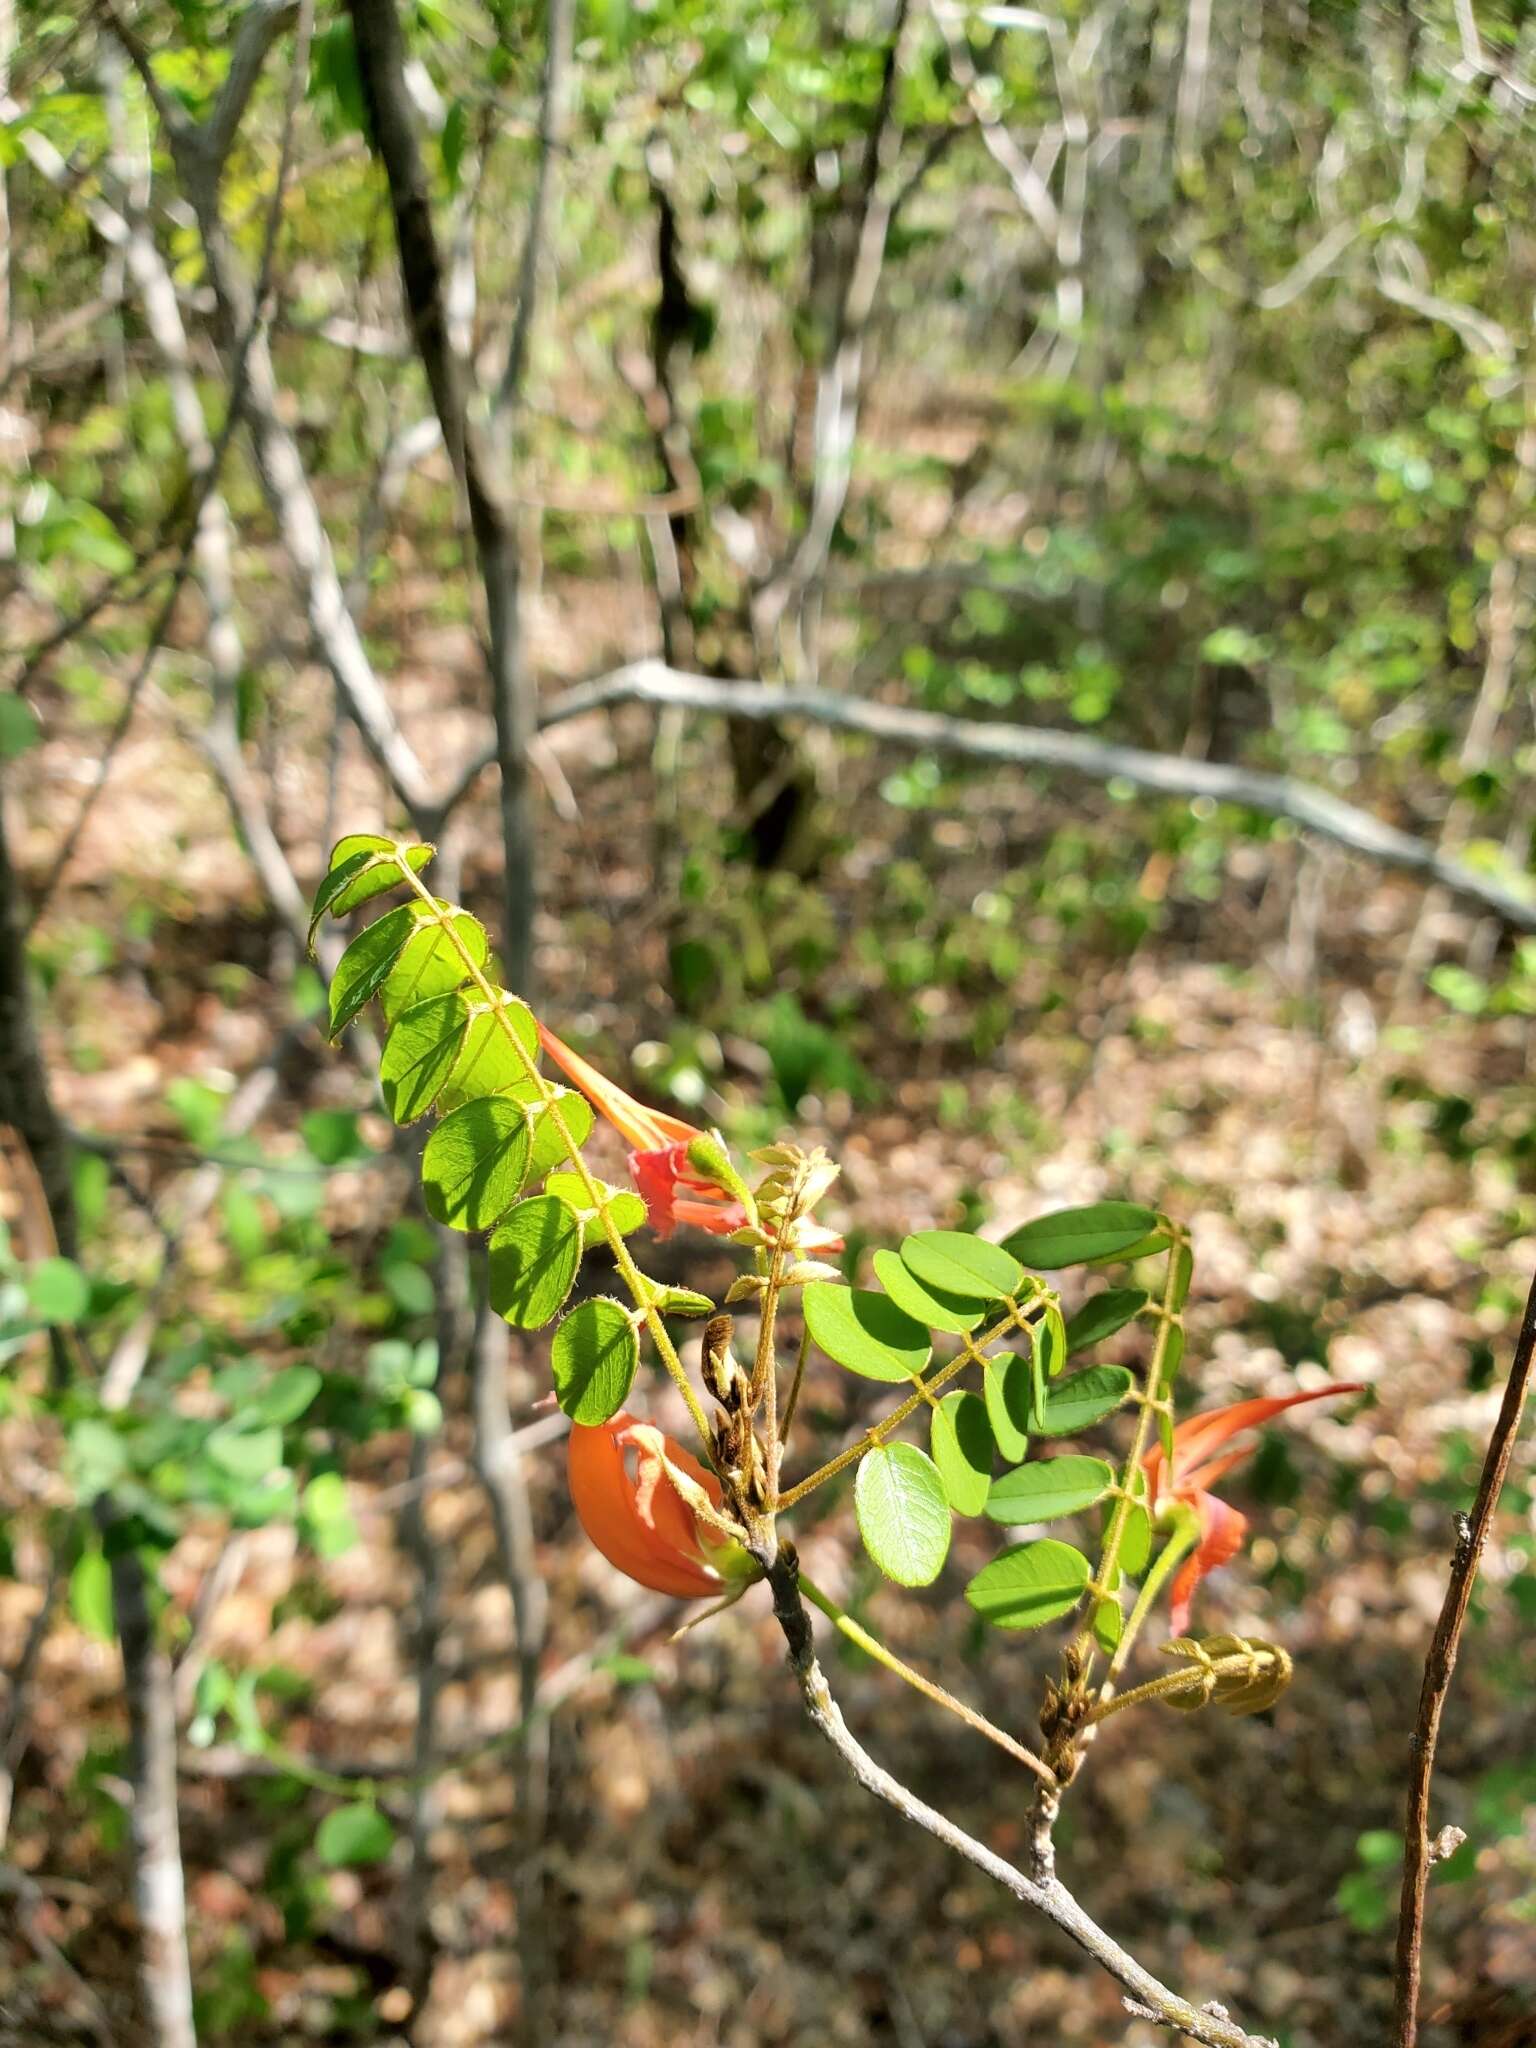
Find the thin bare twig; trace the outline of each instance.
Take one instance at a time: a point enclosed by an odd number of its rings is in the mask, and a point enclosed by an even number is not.
[[[1433,1858],[1429,1833],[1430,1791],[1440,1727],[1474,1585],[1518,1437],[1536,1353],[1536,1281],[1533,1277],[1500,1410],[1491,1436],[1471,1517],[1462,1517],[1448,1587],[1428,1653],[1412,1747],[1412,1770],[1405,1826],[1405,1859],[1396,1950],[1396,2005],[1390,2048],[1416,2048],[1426,1887]]]

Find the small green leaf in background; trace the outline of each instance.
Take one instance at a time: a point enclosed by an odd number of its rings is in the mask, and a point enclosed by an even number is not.
[[[551,1362],[558,1405],[573,1421],[590,1426],[600,1425],[619,1411],[628,1395],[639,1361],[639,1337],[623,1304],[609,1297],[596,1297],[578,1304],[558,1327],[551,1346]]]
[[[1008,1472],[992,1482],[984,1512],[995,1521],[1017,1525],[1047,1521],[1080,1512],[1096,1504],[1114,1483],[1114,1470],[1105,1459],[1070,1455],[1032,1461]]]
[[[316,1834],[315,1849],[321,1862],[330,1868],[345,1868],[378,1864],[388,1857],[395,1841],[395,1831],[390,1821],[375,1805],[360,1801],[334,1810],[324,1817]]]
[[[900,1249],[900,1259],[922,1284],[944,1293],[986,1303],[1014,1295],[1025,1279],[1022,1269],[1006,1249],[965,1232],[934,1230],[916,1233],[905,1238]]]
[[[341,1109],[320,1109],[306,1113],[300,1123],[300,1133],[307,1150],[319,1164],[329,1167],[372,1156],[370,1148],[362,1136],[357,1111]]]
[[[80,1505],[87,1506],[115,1483],[128,1468],[128,1450],[122,1434],[106,1418],[87,1415],[75,1421],[69,1429],[66,1468]]]
[[[873,1447],[858,1464],[854,1505],[861,1537],[872,1560],[887,1577],[904,1586],[915,1587],[931,1584],[942,1568],[950,1546],[951,1515],[943,1481],[934,1462],[914,1445],[899,1443]]]
[[[489,1297],[492,1308],[514,1327],[539,1329],[556,1315],[568,1297],[575,1280],[582,1253],[582,1227],[574,1211],[558,1196],[547,1193],[519,1202],[491,1236],[489,1243]]]
[[[316,1475],[305,1488],[301,1500],[301,1519],[305,1536],[318,1556],[331,1559],[348,1551],[358,1541],[359,1531],[351,1512],[345,1482],[337,1472],[326,1472]]]
[[[296,1421],[310,1406],[320,1391],[323,1382],[321,1373],[311,1365],[296,1365],[279,1372],[260,1393],[244,1420],[282,1426]]]
[[[522,1104],[498,1096],[466,1103],[436,1125],[422,1153],[423,1194],[428,1211],[436,1220],[462,1231],[488,1230],[514,1205],[524,1183],[530,1152],[529,1124]]]
[[[77,1322],[85,1315],[90,1299],[89,1283],[80,1268],[71,1260],[60,1257],[49,1257],[35,1262],[27,1272],[26,1283],[28,1299],[34,1312],[46,1323],[59,1325]]]
[[[1005,1629],[1035,1628],[1068,1613],[1079,1603],[1092,1575],[1087,1557],[1068,1544],[1048,1538],[1005,1550],[972,1579],[965,1592],[968,1603],[988,1624]]]
[[[104,1642],[114,1640],[115,1625],[110,1566],[101,1549],[91,1548],[82,1552],[71,1573],[69,1584],[69,1607],[75,1622],[87,1633]]]
[[[928,1329],[963,1334],[972,1330],[985,1314],[984,1305],[970,1298],[926,1286],[906,1265],[898,1253],[887,1248],[874,1252],[872,1264],[879,1284],[902,1311]]]
[[[1046,1436],[1077,1435],[1101,1421],[1124,1403],[1135,1386],[1134,1376],[1127,1368],[1107,1365],[1093,1367],[1058,1382],[1045,1396],[1040,1416],[1034,1421],[1037,1433]]]
[[[931,1413],[931,1450],[951,1506],[959,1515],[979,1515],[985,1507],[990,1486],[995,1444],[984,1400],[970,1391],[953,1391],[944,1395]]]
[[[987,1361],[984,1379],[984,1397],[986,1410],[998,1451],[1008,1464],[1018,1464],[1027,1455],[1029,1426],[1033,1405],[1033,1372],[1031,1360],[1017,1355],[1008,1355]]]
[[[1121,1202],[1105,1202],[1057,1212],[1026,1224],[1003,1240],[1004,1248],[1031,1270],[1052,1270],[1097,1259],[1120,1256],[1156,1230],[1156,1213],[1140,1205]]]
[[[802,1295],[805,1321],[813,1342],[835,1362],[862,1376],[889,1383],[907,1382],[925,1369],[932,1352],[926,1328],[904,1313],[887,1295],[847,1287],[833,1282],[818,1281],[807,1284]]]
[[[36,715],[28,703],[13,691],[8,690],[0,695],[0,762],[15,759],[36,744],[40,736],[40,726]]]
[[[282,1431],[274,1425],[247,1430],[235,1422],[217,1427],[209,1434],[206,1445],[209,1457],[220,1470],[236,1480],[260,1481],[279,1468],[283,1460]]]
[[[1121,1288],[1108,1290],[1091,1298],[1066,1322],[1068,1352],[1090,1348],[1114,1334],[1133,1320],[1145,1306],[1148,1298],[1144,1289]]]

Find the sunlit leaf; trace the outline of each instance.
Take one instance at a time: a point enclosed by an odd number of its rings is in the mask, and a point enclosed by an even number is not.
[[[386,1108],[396,1124],[405,1125],[425,1114],[436,1101],[461,1054],[470,1023],[470,1005],[467,996],[458,990],[413,1004],[399,1014],[389,1031],[380,1062],[380,1084]]]
[[[422,903],[411,904],[419,929],[407,940],[378,993],[386,1021],[391,1023],[413,1004],[459,987],[469,976],[465,955],[478,967],[484,967],[490,951],[486,934],[478,919],[441,901],[430,908]],[[436,912],[448,916],[448,924],[441,923]]]
[[[983,1512],[989,1491],[995,1446],[984,1400],[973,1392],[956,1390],[945,1394],[931,1413],[931,1450],[951,1507],[961,1515],[974,1516]]]
[[[46,1323],[60,1325],[75,1323],[85,1316],[90,1300],[90,1286],[87,1277],[71,1259],[54,1256],[38,1260],[28,1270],[26,1276],[27,1297],[34,1312]]]
[[[580,1263],[582,1244],[581,1222],[568,1204],[551,1193],[520,1201],[491,1235],[488,1248],[489,1297],[492,1308],[511,1325],[531,1329],[541,1327],[555,1316],[568,1297]]]
[[[938,1468],[924,1452],[909,1443],[874,1446],[859,1463],[855,1489],[855,1511],[864,1546],[879,1569],[896,1583],[912,1587],[930,1584],[939,1574],[948,1552],[952,1527],[950,1507]]]
[[[1120,1642],[1124,1625],[1124,1614],[1118,1598],[1107,1596],[1095,1602],[1092,1621],[1093,1632],[1097,1642],[1106,1655],[1112,1655]]]
[[[241,1418],[248,1423],[254,1421],[269,1425],[285,1426],[297,1420],[312,1404],[323,1384],[321,1373],[314,1366],[299,1364],[281,1371],[263,1388],[249,1412]]]
[[[1140,1205],[1122,1202],[1105,1202],[1061,1211],[1029,1222],[1003,1240],[1004,1248],[1031,1270],[1052,1270],[1092,1260],[1120,1256],[1155,1230],[1156,1213]]]
[[[1008,1354],[988,1361],[984,1377],[984,1397],[986,1410],[998,1450],[1006,1462],[1016,1465],[1027,1455],[1029,1422],[1034,1403],[1031,1359]]]
[[[559,1196],[583,1217],[583,1241],[586,1248],[605,1241],[606,1233],[601,1218],[590,1207],[588,1194],[581,1176],[573,1172],[550,1172],[544,1183],[546,1193]],[[606,1205],[610,1221],[621,1236],[627,1236],[646,1224],[647,1212],[644,1199],[632,1190],[613,1187],[603,1181],[594,1179],[595,1190]]]
[[[314,898],[309,934],[312,947],[316,928],[326,914],[338,918],[403,881],[405,868],[419,874],[432,859],[435,848],[429,844],[404,845],[379,835],[355,834],[342,837],[332,849],[327,872]]]
[[[1038,1434],[1046,1436],[1076,1435],[1093,1426],[1120,1407],[1134,1390],[1135,1376],[1125,1367],[1106,1365],[1093,1367],[1063,1379],[1047,1391],[1041,1413],[1034,1426]]]
[[[329,1868],[346,1868],[378,1864],[386,1859],[394,1845],[395,1831],[389,1819],[374,1805],[360,1801],[332,1810],[322,1821],[315,1836],[315,1850],[320,1861]]]
[[[973,1329],[985,1313],[984,1306],[973,1299],[927,1286],[906,1266],[899,1254],[888,1248],[874,1252],[872,1264],[879,1284],[902,1311],[928,1329],[963,1334]]]
[[[1114,1483],[1114,1471],[1107,1461],[1085,1456],[1070,1455],[1032,1461],[1014,1468],[993,1481],[985,1506],[986,1515],[997,1522],[1018,1525],[1047,1521],[1082,1511],[1096,1504]]]
[[[1068,1351],[1073,1352],[1088,1348],[1106,1339],[1134,1320],[1149,1300],[1145,1290],[1134,1288],[1108,1289],[1090,1299],[1068,1320],[1066,1328]]]
[[[552,1170],[569,1164],[570,1154],[561,1126],[577,1151],[584,1145],[593,1128],[594,1113],[586,1098],[577,1091],[558,1088],[553,1104],[535,1112],[532,1142],[524,1181],[530,1185]]]
[[[209,1457],[223,1472],[235,1479],[254,1482],[265,1479],[282,1465],[282,1429],[272,1424],[249,1430],[236,1422],[215,1428],[208,1437],[206,1446]]]
[[[991,1625],[1006,1629],[1030,1629],[1058,1618],[1076,1608],[1092,1577],[1088,1559],[1071,1545],[1047,1538],[1005,1550],[972,1579],[966,1590],[967,1603]]]
[[[1023,1270],[1005,1249],[973,1235],[955,1231],[935,1230],[916,1233],[905,1238],[900,1249],[901,1262],[927,1287],[974,1301],[993,1302],[1014,1295],[1025,1280]]]
[[[439,1110],[445,1114],[466,1101],[505,1091],[525,1100],[535,1100],[538,1091],[528,1069],[537,1064],[538,1048],[537,1023],[524,1001],[499,989],[496,1004],[485,1001],[474,988],[464,991],[470,1018],[452,1071],[439,1099]]]
[[[628,1310],[620,1302],[608,1297],[596,1297],[578,1304],[557,1328],[551,1347],[551,1362],[558,1405],[572,1420],[592,1427],[607,1421],[623,1406],[639,1364],[639,1340]]]
[[[445,1118],[431,1133],[422,1155],[423,1194],[430,1215],[453,1228],[469,1232],[490,1229],[512,1205],[523,1187],[531,1151],[525,1106],[500,1096],[468,1102]]]
[[[868,1378],[893,1383],[911,1380],[925,1368],[932,1353],[926,1328],[904,1313],[887,1295],[818,1280],[807,1285],[803,1294],[803,1315],[812,1340],[829,1357],[847,1369]]]
[[[416,904],[403,904],[385,913],[359,933],[345,950],[332,977],[329,1004],[329,1036],[334,1039],[346,1028],[383,986],[419,924]]]

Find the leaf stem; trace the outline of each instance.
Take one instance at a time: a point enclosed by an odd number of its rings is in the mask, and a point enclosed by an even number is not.
[[[934,1703],[945,1708],[1054,1788],[1055,1777],[1042,1759],[979,1712],[901,1660],[800,1571],[799,1584],[802,1595],[830,1619],[842,1635],[886,1669]]]

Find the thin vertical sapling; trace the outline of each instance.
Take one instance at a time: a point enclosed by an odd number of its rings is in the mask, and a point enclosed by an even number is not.
[[[824,1151],[780,1142],[753,1155],[753,1185],[719,1135],[638,1103],[570,1049],[498,982],[484,928],[421,879],[433,849],[372,834],[338,841],[315,903],[315,924],[399,889],[406,897],[362,929],[340,957],[329,992],[333,1036],[377,1000],[387,1029],[379,1069],[384,1103],[399,1124],[437,1117],[420,1155],[425,1205],[447,1227],[487,1235],[485,1282],[491,1307],[518,1328],[554,1327],[549,1351],[556,1398],[571,1421],[568,1461],[572,1500],[587,1535],[618,1569],[660,1593],[730,1603],[766,1582],[808,1713],[863,1784],[1043,1912],[1118,1978],[1130,2009],[1215,2048],[1257,2048],[1220,2006],[1196,2007],[1166,1988],[1098,1927],[1057,1877],[1051,1827],[1101,1721],[1148,1704],[1254,1713],[1272,1704],[1291,1674],[1288,1654],[1270,1642],[1188,1632],[1199,1581],[1240,1550],[1247,1523],[1213,1489],[1248,1449],[1231,1441],[1299,1404],[1362,1390],[1342,1383],[1173,1420],[1193,1262],[1188,1231],[1168,1214],[1108,1201],[1032,1221],[998,1244],[959,1230],[922,1230],[872,1255],[874,1287],[850,1287],[827,1257],[842,1240],[815,1217],[839,1170]],[[1024,1533],[1059,1520],[1098,1528],[1090,1544],[1030,1533],[1005,1545],[969,1581],[965,1598],[984,1623],[1008,1633],[1065,1625],[1060,1661],[1044,1684],[1036,1749],[897,1657],[805,1577],[779,1519],[850,1469],[858,1531],[871,1560],[895,1584],[921,1588],[940,1576],[957,1514]],[[1021,1763],[1032,1778],[1029,1853],[1022,1868],[1008,1864],[886,1774],[849,1732],[816,1659],[806,1600],[889,1671]],[[887,1414],[808,1474],[784,1469],[811,1347],[850,1373],[902,1391]],[[728,1239],[750,1258],[723,1301],[649,1277],[629,1241],[646,1224],[660,1237],[683,1225]],[[628,1409],[646,1337],[682,1399],[698,1439],[693,1451]],[[1067,1320],[1046,1272],[1160,1261],[1157,1287],[1114,1286]],[[1166,1591],[1171,1612],[1170,1668],[1124,1690],[1120,1679]],[[600,1180],[583,1155],[598,1112],[628,1140],[632,1190]],[[1138,1322],[1152,1331],[1146,1370],[1075,1362],[1110,1335]],[[627,1298],[592,1294],[567,1310],[584,1253],[606,1244]],[[1118,1456],[1040,1447],[1091,1437],[1125,1410],[1131,1426]],[[706,1318],[696,1388],[668,1328],[675,1316]],[[778,1356],[779,1313],[795,1297],[803,1328],[793,1362]],[[756,1331],[749,1359],[735,1352],[734,1305],[749,1303]]]

